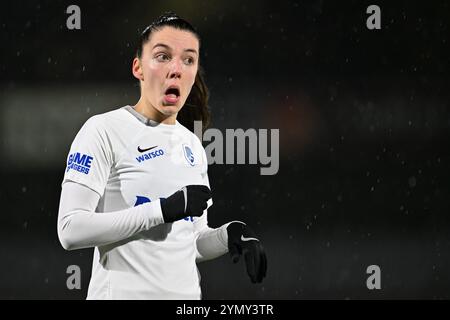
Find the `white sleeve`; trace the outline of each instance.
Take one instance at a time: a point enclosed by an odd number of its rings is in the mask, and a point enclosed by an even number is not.
[[[197,234],[197,238],[196,242],[197,250],[196,262],[201,262],[209,260],[214,259],[228,252],[228,247],[227,243],[228,239],[226,227],[230,224],[229,223],[225,224],[218,228],[210,228],[207,224],[207,211],[206,209],[202,216],[197,220],[203,220],[195,225]]]
[[[194,219],[194,225],[197,236],[196,242],[197,252],[196,262],[202,262],[216,258],[228,252],[228,239],[226,227],[228,226],[228,223],[218,228],[210,228],[208,225],[208,212],[207,208],[200,217]],[[205,152],[203,152],[204,162],[206,165],[203,175],[203,180],[204,184],[210,187],[209,180],[207,173],[207,161]],[[209,208],[212,204],[212,198],[208,204]]]
[[[95,191],[101,196],[103,195],[109,176],[112,167],[114,162],[114,154],[111,142],[111,137],[108,136],[108,133],[103,124],[102,119],[97,116],[93,116],[84,124],[76,136],[71,146],[67,160],[64,178],[62,184],[68,181],[73,181],[86,186]]]
[[[130,237],[142,231],[147,230],[156,225],[164,223],[159,200],[154,201],[127,209],[113,212],[99,213],[95,212],[99,199],[99,194],[91,189],[83,185],[69,181],[63,184],[60,202],[57,226],[58,236],[63,247],[67,250],[79,249],[104,245],[122,240]]]

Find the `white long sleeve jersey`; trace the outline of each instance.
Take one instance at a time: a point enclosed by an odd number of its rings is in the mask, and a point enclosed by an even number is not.
[[[206,155],[200,140],[191,132],[177,121],[175,125],[160,124],[145,118],[131,107],[126,106],[107,113],[91,117],[80,130],[71,146],[64,175],[58,220],[58,236],[63,246],[68,250],[95,246],[93,260],[92,273],[87,299],[201,299],[200,280],[196,261],[211,259],[227,252],[226,225],[216,229],[208,228],[207,209],[201,217],[191,217],[172,223],[164,223],[159,199],[167,197],[186,185],[201,184],[209,186]]]

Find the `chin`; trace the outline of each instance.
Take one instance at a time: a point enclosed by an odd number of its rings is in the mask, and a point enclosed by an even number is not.
[[[178,113],[181,108],[179,106],[175,105],[162,105],[160,111],[162,113],[167,116],[171,116]]]

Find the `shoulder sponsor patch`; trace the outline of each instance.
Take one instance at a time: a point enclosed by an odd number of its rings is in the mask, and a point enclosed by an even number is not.
[[[76,152],[69,155],[67,163],[67,167],[66,172],[70,170],[74,170],[81,173],[88,174],[89,174],[90,169],[92,164],[93,157],[86,154],[82,154],[78,152]]]

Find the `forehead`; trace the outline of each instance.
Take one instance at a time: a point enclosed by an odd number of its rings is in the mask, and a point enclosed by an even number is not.
[[[151,34],[150,40],[146,45],[152,49],[157,44],[164,44],[175,50],[180,50],[193,49],[199,52],[199,42],[197,38],[194,34],[189,31],[176,29],[176,28],[166,26],[159,30]]]

